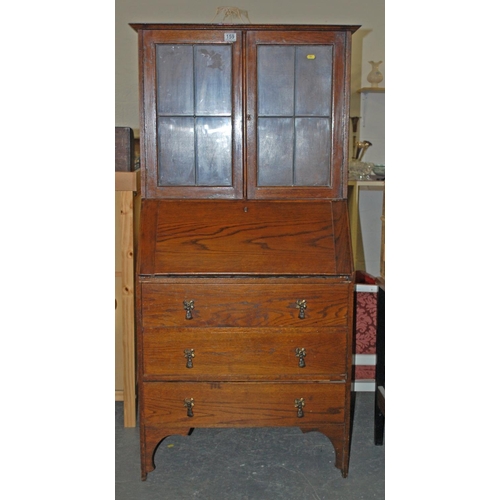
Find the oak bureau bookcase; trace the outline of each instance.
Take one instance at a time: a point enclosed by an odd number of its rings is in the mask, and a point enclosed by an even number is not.
[[[155,448],[167,435],[188,434],[196,427],[298,426],[304,431],[322,431],[334,445],[337,468],[347,477],[349,456],[354,271],[352,262],[347,207],[347,181],[351,35],[359,26],[311,25],[131,24],[138,34],[140,68],[142,201],[136,296],[138,377],[142,480],[154,469]]]

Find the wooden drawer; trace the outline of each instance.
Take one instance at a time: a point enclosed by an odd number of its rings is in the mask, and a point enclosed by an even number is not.
[[[317,425],[343,422],[346,385],[342,383],[331,382],[319,383],[272,383],[218,382],[208,383],[148,382],[143,385],[143,412],[148,425],[157,425],[198,427],[285,426]],[[295,400],[304,400],[303,416],[299,418]],[[188,409],[184,402],[192,399],[194,404],[192,408],[192,417],[188,416]]]
[[[291,329],[257,329],[229,328],[217,330],[211,329],[158,328],[145,330],[143,335],[144,379],[181,380],[302,380],[344,380],[346,376],[347,352],[347,329],[315,329],[311,328]],[[302,348],[306,356],[300,356]],[[299,348],[299,357],[295,350]]]
[[[221,327],[258,327],[269,326],[280,327],[345,326],[348,318],[348,285],[302,284],[279,285],[271,284],[236,284],[232,285],[196,284],[155,284],[150,283],[142,285],[142,308],[143,328],[169,326],[194,328]],[[186,319],[187,312],[184,307],[184,301],[193,301],[192,319]],[[300,310],[296,301],[307,301],[303,319],[299,318]]]

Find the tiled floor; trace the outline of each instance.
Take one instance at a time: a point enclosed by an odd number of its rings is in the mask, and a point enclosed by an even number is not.
[[[349,476],[344,480],[339,470],[334,467],[334,450],[329,440],[322,434],[315,432],[304,434],[297,428],[195,429],[191,436],[171,436],[160,443],[155,455],[156,469],[149,474],[146,481],[141,481],[140,472],[139,428],[123,428],[123,403],[116,402],[116,500],[182,500],[186,499],[219,500],[292,500],[296,499],[307,500],[331,499],[345,500],[384,499],[384,475],[385,471],[384,446],[375,446],[373,442],[373,422],[374,392],[358,392],[356,395]]]

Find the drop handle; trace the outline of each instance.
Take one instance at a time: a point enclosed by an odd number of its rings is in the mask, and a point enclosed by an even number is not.
[[[193,308],[194,310],[194,300],[189,300],[191,301],[185,300],[184,299],[183,304],[184,308],[186,312],[185,320],[190,320],[193,318],[192,313]]]
[[[306,366],[305,361],[306,352],[305,348],[298,348],[298,346],[295,350],[295,354],[299,359],[298,366],[302,368]]]
[[[298,299],[296,302],[296,308],[299,309],[299,316],[298,314],[299,319],[304,319],[305,317],[305,310],[307,307],[307,303],[305,299]]]
[[[187,416],[189,417],[193,417],[194,398],[186,398],[184,401],[184,407],[188,408],[187,409]]]
[[[184,357],[187,359],[186,368],[193,368],[193,358],[195,357],[194,350],[195,349],[185,349],[184,352]]]
[[[304,398],[297,398],[299,399],[295,399],[295,408],[297,408],[297,416],[298,418],[302,418],[304,415],[303,409],[305,405],[305,401]]]

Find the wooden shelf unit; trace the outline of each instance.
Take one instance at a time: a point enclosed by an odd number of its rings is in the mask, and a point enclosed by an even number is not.
[[[122,335],[123,365],[123,390],[115,390],[115,401],[124,401],[124,427],[136,427],[136,380],[135,357],[135,288],[134,283],[135,243],[134,219],[136,219],[135,194],[140,192],[140,170],[132,172],[115,172],[115,192],[119,193],[119,205],[120,209],[119,220],[119,233],[120,243],[119,247],[120,256],[118,260],[119,268],[115,270],[115,278],[121,279],[120,294],[116,300],[120,299]]]
[[[364,260],[364,256],[360,255],[363,250],[362,245],[360,220],[359,211],[359,205],[360,189],[365,188],[373,188],[385,190],[385,180],[348,180],[348,202],[350,226],[354,264],[354,268],[357,270],[364,270],[362,264]]]
[[[374,87],[364,87],[357,90],[358,93],[385,93],[385,88],[381,87],[380,88]]]

